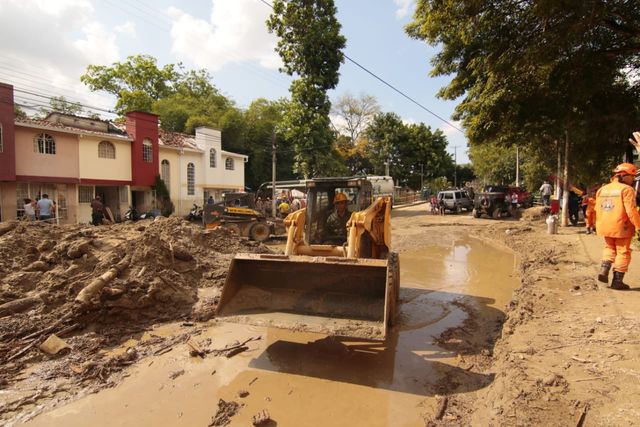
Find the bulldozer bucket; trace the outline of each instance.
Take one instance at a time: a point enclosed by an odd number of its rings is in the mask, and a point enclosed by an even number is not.
[[[385,341],[387,326],[395,313],[397,272],[391,271],[387,259],[353,259],[336,257],[239,254],[234,257],[215,313],[228,321],[345,337],[351,337]]]

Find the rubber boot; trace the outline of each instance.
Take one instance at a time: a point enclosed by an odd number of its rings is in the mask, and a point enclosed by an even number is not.
[[[608,278],[612,263],[608,261],[603,261],[601,265],[601,269],[598,275],[598,279],[599,281],[604,283],[608,283]]]
[[[630,288],[627,284],[623,283],[623,279],[625,274],[624,272],[613,271],[613,278],[611,284],[611,288],[617,290],[629,290]]]

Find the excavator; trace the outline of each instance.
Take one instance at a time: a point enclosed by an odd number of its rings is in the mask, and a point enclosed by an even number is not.
[[[314,332],[332,336],[385,341],[390,326],[394,325],[399,299],[399,257],[391,249],[390,219],[391,209],[391,197],[372,198],[372,182],[360,177],[346,178],[319,178],[306,180],[307,207],[290,214],[285,218],[287,240],[284,254],[236,254],[231,263],[215,314],[227,321],[307,332]],[[334,200],[347,200],[347,210],[350,216],[346,224],[346,232],[333,235],[326,222],[334,210]]]

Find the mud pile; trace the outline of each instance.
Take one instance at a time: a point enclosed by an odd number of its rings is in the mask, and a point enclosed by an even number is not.
[[[179,218],[159,218],[155,220],[98,227],[76,226],[56,226],[31,222],[11,222],[0,225],[0,366],[5,367],[0,375],[0,387],[9,383],[13,375],[24,367],[23,362],[40,355],[37,346],[49,335],[91,330],[91,342],[77,343],[76,349],[94,351],[96,345],[101,346],[118,343],[121,337],[144,329],[153,323],[170,320],[204,320],[211,317],[232,256],[237,252],[271,252],[268,248],[240,238],[226,229],[206,231]],[[82,290],[97,279],[107,277],[116,266],[121,266],[97,292],[89,293],[87,300],[80,304],[77,299]],[[199,298],[199,290],[211,287],[208,297]]]

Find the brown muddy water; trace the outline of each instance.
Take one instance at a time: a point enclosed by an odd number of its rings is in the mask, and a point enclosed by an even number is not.
[[[420,249],[400,253],[401,275],[401,320],[386,343],[348,341],[331,339],[318,335],[219,322],[215,322],[196,338],[200,341],[211,337],[213,348],[221,348],[234,341],[261,335],[262,340],[249,343],[250,350],[230,358],[208,356],[203,359],[190,357],[186,344],[178,345],[169,353],[156,357],[144,359],[131,369],[129,377],[116,387],[81,399],[38,416],[27,425],[36,426],[91,426],[107,425],[130,426],[207,426],[216,412],[219,398],[236,401],[244,405],[229,425],[251,426],[251,417],[262,410],[268,410],[274,426],[424,426],[423,414],[435,404],[437,394],[455,391],[459,393],[472,392],[491,383],[492,376],[468,371],[459,366],[457,354],[436,345],[433,339],[449,328],[462,326],[471,308],[478,314],[477,351],[484,350],[483,343],[503,315],[502,311],[518,281],[515,255],[461,234],[449,234]],[[158,326],[153,334],[171,334],[185,331],[177,324]],[[243,398],[238,397],[238,390],[246,390],[250,394]],[[136,345],[135,340],[124,345]]]

